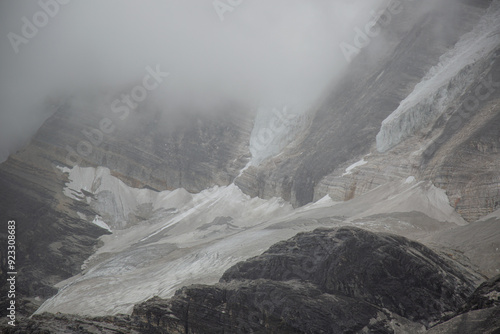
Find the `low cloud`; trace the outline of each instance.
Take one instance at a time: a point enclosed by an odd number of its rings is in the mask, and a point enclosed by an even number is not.
[[[0,5],[0,161],[5,159],[8,154],[24,145],[50,113],[50,105],[62,96],[92,90],[117,90],[134,84],[143,78],[146,67],[161,66],[162,70],[169,73],[168,83],[153,92],[151,98],[160,108],[174,112],[184,106],[202,110],[211,110],[223,101],[233,101],[251,108],[261,105],[297,105],[304,109],[321,94],[327,86],[339,78],[348,65],[339,46],[341,42],[352,40],[354,28],[370,20],[374,9],[384,5],[387,1],[364,1],[324,0],[310,1],[288,0],[222,1],[232,8],[221,13],[210,0],[64,0],[40,0],[36,1],[2,1]],[[38,31],[25,36],[31,22]]]

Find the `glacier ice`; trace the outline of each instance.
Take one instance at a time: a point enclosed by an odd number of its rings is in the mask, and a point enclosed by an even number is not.
[[[71,169],[66,167],[58,167],[62,172],[68,174],[68,182],[63,191],[66,196],[78,200],[84,198],[90,202],[90,197],[85,196],[84,191],[93,194],[95,198],[92,204],[96,210],[100,212],[107,220],[107,224],[113,229],[118,229],[126,227],[130,216],[135,214],[142,204],[150,204],[152,210],[158,210],[166,202],[173,206],[178,206],[184,203],[191,201],[193,195],[182,189],[158,192],[148,189],[140,189],[129,187],[119,179],[111,175],[111,171],[108,168],[102,167],[97,168],[76,166]]]
[[[388,212],[401,212],[420,211],[439,221],[451,220],[457,224],[463,224],[462,220],[450,205],[444,191],[422,182],[407,184],[400,181],[397,186],[383,185],[350,201],[337,203],[327,196],[317,202],[295,209],[288,203],[279,198],[263,199],[246,195],[235,185],[207,189],[197,194],[190,194],[182,189],[160,192],[130,188],[117,179],[105,168],[86,168],[62,169],[70,175],[64,194],[80,200],[86,199],[78,196],[78,189],[84,189],[97,195],[100,191],[112,191],[121,210],[128,212],[140,203],[151,201],[154,211],[152,217],[136,224],[113,230],[113,234],[102,236],[103,245],[82,266],[82,273],[58,284],[59,292],[40,307],[36,313],[59,312],[97,316],[107,314],[130,313],[135,304],[155,296],[168,298],[180,287],[191,284],[212,284],[218,281],[224,271],[238,262],[260,254],[276,242],[287,239],[299,232],[312,230],[317,227],[348,225],[362,226],[358,219],[366,216]],[[363,227],[391,232],[391,226],[372,224]],[[346,217],[335,223],[324,217]],[[105,218],[95,217],[94,222],[108,223]],[[411,224],[400,228],[415,229]]]
[[[439,63],[431,68],[420,83],[415,86],[413,91],[401,102],[398,108],[383,121],[379,132],[376,137],[376,144],[378,152],[385,152],[433,122],[449,107],[451,102],[461,95],[471,83],[472,79],[476,76],[481,69],[471,65],[485,57],[500,44],[500,19],[500,3],[497,1],[492,3],[488,11],[481,19],[471,32],[464,35],[451,50],[441,56]]]
[[[282,109],[262,107],[258,109],[254,122],[254,126],[250,138],[250,152],[252,156],[248,166],[257,165],[268,158],[279,154],[283,148],[290,144],[305,127],[307,123],[305,114],[298,112],[295,107],[293,111],[286,106]]]

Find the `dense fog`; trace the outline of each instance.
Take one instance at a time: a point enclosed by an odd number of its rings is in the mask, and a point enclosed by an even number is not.
[[[381,9],[387,7],[388,0],[366,1],[324,0],[310,1],[288,0],[264,0],[254,1],[232,0],[209,1],[155,0],[140,1],[136,0],[40,0],[36,1],[1,1],[0,6],[0,133],[0,162],[27,142],[41,124],[67,96],[99,92],[104,93],[115,93],[141,83],[151,71],[162,73],[164,80],[147,94],[148,105],[155,104],[163,111],[193,110],[199,112],[214,110],[222,103],[235,102],[249,109],[264,105],[272,107],[286,105],[305,110],[325,89],[334,83],[348,66],[350,58],[355,55],[346,45],[355,45],[357,32],[378,17]],[[400,0],[397,12],[401,12],[410,0]]]

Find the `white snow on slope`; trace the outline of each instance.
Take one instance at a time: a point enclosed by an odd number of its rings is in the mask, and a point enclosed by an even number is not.
[[[352,170],[356,168],[357,167],[364,165],[368,162],[364,160],[364,158],[357,162],[347,167],[345,171],[342,175],[343,176],[349,175],[352,174]]]
[[[130,187],[117,178],[111,175],[110,170],[104,167],[97,168],[76,166],[71,169],[64,167],[58,168],[63,172],[68,174],[69,181],[64,188],[64,194],[71,198],[79,200],[84,198],[90,203],[90,198],[85,196],[82,190],[97,196],[96,205],[101,213],[106,215],[109,220],[107,223],[114,229],[125,227],[130,214],[135,213],[141,204],[151,204],[153,211],[164,207],[165,203],[169,203],[171,209],[192,201],[193,195],[182,189],[178,189],[174,191],[165,191],[159,192],[148,189],[139,189]]]
[[[443,55],[437,65],[431,68],[420,83],[416,85],[413,91],[400,103],[399,107],[382,122],[381,128],[376,137],[377,151],[384,152],[398,144],[419,130],[430,124],[439,117],[456,98],[465,91],[471,82],[471,78],[475,77],[481,69],[470,65],[485,57],[500,44],[500,2],[495,1],[473,30],[462,37],[453,49]]]
[[[157,210],[151,219],[125,229],[115,230],[113,234],[102,237],[104,244],[85,264],[86,273],[65,282],[57,296],[49,300],[40,308],[40,312],[57,310],[64,312],[87,314],[130,313],[133,304],[157,295],[168,297],[181,286],[192,283],[214,283],[227,268],[250,256],[259,254],[275,241],[265,241],[266,237],[273,234],[269,231],[251,229],[273,217],[285,215],[293,210],[292,206],[281,199],[276,198],[265,200],[244,195],[236,185],[224,187],[214,187],[197,194],[189,194],[189,200],[183,201],[172,195],[178,191],[145,194]],[[96,191],[118,185],[115,196],[131,207],[137,204],[128,197],[138,193],[138,189],[129,188],[109,174],[109,170],[76,167],[72,170],[65,170],[71,176],[68,186]],[[76,196],[68,187],[65,192],[68,196]],[[104,222],[97,217],[93,222],[104,226]],[[95,186],[96,180],[102,180],[99,186]],[[146,198],[143,192],[140,202]],[[177,210],[166,210],[173,207]]]
[[[112,231],[108,225],[104,222],[102,221],[101,217],[97,215],[94,219],[92,223],[100,227],[109,231],[109,232],[113,232]]]
[[[413,176],[409,176],[405,181],[404,183],[406,184],[410,184],[416,181],[415,177]]]
[[[130,313],[135,304],[155,296],[170,297],[180,287],[197,283],[213,284],[217,282],[224,271],[238,262],[260,254],[276,242],[287,239],[299,232],[312,230],[318,227],[351,225],[390,232],[392,227],[375,222],[368,226],[357,223],[356,219],[381,213],[420,211],[437,220],[464,224],[463,220],[453,211],[444,192],[428,183],[418,183],[406,184],[402,181],[395,185],[383,185],[348,202],[333,202],[329,196],[301,208],[293,209],[291,205],[278,198],[266,200],[247,196],[236,186],[214,187],[197,194],[188,194],[189,200],[185,201],[185,191],[163,192],[149,195],[157,210],[151,218],[125,229],[114,230],[113,234],[101,237],[104,245],[85,262],[83,273],[60,283],[59,293],[44,303],[36,313],[59,312],[96,316],[107,314]],[[75,179],[68,184],[76,185],[75,180],[87,180],[89,184],[82,182],[77,185],[89,189],[95,180],[94,175],[109,175],[101,170],[92,171],[76,167],[67,173]],[[129,189],[117,187],[117,198],[126,197],[139,189]],[[411,232],[420,229],[405,223],[398,227]],[[109,180],[112,185],[117,181]]]

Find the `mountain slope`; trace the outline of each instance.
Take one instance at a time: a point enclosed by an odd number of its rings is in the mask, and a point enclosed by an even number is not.
[[[492,277],[500,270],[497,240],[499,226],[495,214],[500,206],[500,39],[500,0],[434,1],[404,2],[403,10],[352,60],[340,82],[333,82],[315,106],[292,115],[279,111],[276,117],[228,102],[211,110],[158,110],[145,103],[131,113],[126,121],[110,112],[110,102],[120,91],[60,97],[54,107],[57,111],[46,121],[29,144],[0,165],[1,221],[16,220],[18,224],[20,315],[29,315],[45,301],[39,312],[63,312],[75,314],[60,322],[77,321],[79,316],[104,316],[131,313],[136,305],[155,296],[170,298],[180,287],[191,284],[213,284],[230,267],[293,235],[320,227],[358,226],[374,232],[391,232],[420,241],[441,255],[427,255],[440,264],[428,272],[452,273],[453,278],[437,276],[447,292],[463,287],[456,300],[433,291],[422,295],[435,309],[412,309],[408,304],[422,304],[409,298],[400,303],[384,299],[387,291],[371,286],[368,297],[354,281],[320,282],[308,276],[309,283],[283,282],[273,277],[247,276],[244,280],[184,290],[173,299],[182,314],[189,298],[211,298],[219,320],[228,321],[220,295],[234,294],[249,298],[261,289],[283,291],[291,303],[304,297],[308,308],[303,314],[306,319],[317,306],[326,307],[343,320],[343,308],[334,303],[362,310],[358,324],[346,323],[348,329],[377,319],[373,328],[390,331],[397,320],[412,328],[419,321],[427,326],[441,320],[444,313],[454,311],[474,287],[470,280],[456,277],[465,275]],[[377,237],[352,229],[362,238],[406,245],[395,253],[401,260],[423,249],[397,237]],[[151,308],[165,308],[171,301],[154,300],[134,309],[145,323]],[[164,320],[180,331],[184,324],[180,315]],[[289,317],[282,330],[304,330]],[[115,130],[102,134],[101,122],[109,118]],[[352,255],[353,264],[366,262],[346,248],[340,251]],[[450,268],[442,258],[443,254],[458,261]],[[282,321],[271,315],[268,324],[276,327]],[[1,280],[6,277],[5,261],[1,261]],[[376,261],[393,260],[376,252]],[[342,296],[322,296],[333,291],[341,291]],[[363,272],[351,271],[360,283]],[[286,255],[281,254],[278,264],[286,263]],[[495,315],[496,310],[487,309],[488,316]],[[261,306],[250,304],[248,312]],[[463,266],[456,274],[454,265]],[[132,326],[124,316],[125,326]],[[270,133],[272,138],[258,137]]]

